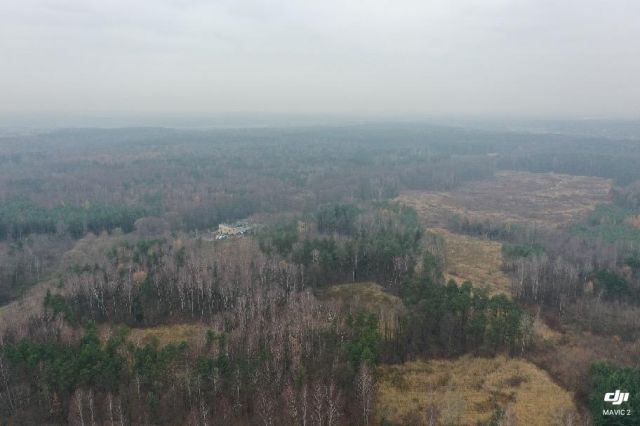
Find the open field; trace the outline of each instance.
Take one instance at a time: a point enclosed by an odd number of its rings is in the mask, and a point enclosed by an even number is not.
[[[400,315],[404,312],[405,307],[401,299],[384,291],[381,286],[375,283],[367,282],[359,283],[336,285],[329,288],[323,296],[323,299],[336,303],[341,309],[345,309],[352,313],[363,311],[376,314],[380,321],[380,329],[383,334],[387,331],[392,332],[396,329]]]
[[[640,364],[640,343],[636,341],[627,342],[616,336],[603,336],[577,330],[567,330],[561,333],[550,330],[552,334],[542,334],[540,329],[536,327],[535,332],[536,338],[535,349],[529,354],[527,358],[553,376],[563,387],[583,396],[587,395],[590,390],[591,367],[595,362],[606,360],[616,365],[632,366]]]
[[[132,329],[129,336],[129,340],[138,344],[145,344],[150,343],[153,339],[157,339],[160,345],[165,345],[171,343],[178,343],[184,341],[191,345],[196,346],[203,344],[205,340],[206,332],[209,328],[202,324],[188,324],[178,324],[144,328],[138,328]]]
[[[445,226],[452,215],[459,215],[474,221],[489,221],[549,225],[563,225],[584,215],[599,203],[608,202],[612,183],[609,179],[548,173],[537,173],[505,171],[496,173],[495,178],[466,183],[454,191],[448,192],[422,191],[405,191],[395,200],[415,208],[422,219],[428,226]]]
[[[445,275],[446,279],[453,279],[459,283],[469,280],[476,286],[488,289],[491,294],[503,294],[510,295],[510,279],[501,269],[503,264],[502,249],[502,243],[453,233],[441,228],[435,228],[428,230],[441,237],[444,241]]]
[[[127,341],[139,346],[149,344],[155,339],[161,347],[169,344],[178,344],[185,341],[190,347],[202,347],[206,340],[206,332],[212,328],[200,323],[181,323],[179,324],[163,325],[151,327],[137,328],[132,328],[128,329]],[[103,324],[98,327],[98,332],[102,341],[106,341],[114,332],[118,327],[117,325]]]
[[[554,383],[548,374],[531,363],[518,359],[465,357],[455,360],[434,360],[409,362],[401,365],[381,366],[377,400],[377,419],[385,419],[392,424],[427,424],[430,416],[438,418],[437,424],[457,424],[472,425],[489,421],[499,406],[504,410],[503,420],[510,424],[542,426],[567,424],[562,421],[571,418],[577,422],[577,413],[572,394]]]

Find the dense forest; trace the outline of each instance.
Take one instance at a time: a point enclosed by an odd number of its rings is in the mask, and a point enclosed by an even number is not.
[[[433,404],[399,422],[379,410],[383,366],[399,365],[418,360],[504,357],[531,362],[574,396],[575,413],[564,413],[558,424],[637,424],[640,406],[623,418],[602,417],[604,392],[629,391],[631,408],[640,395],[640,164],[639,140],[567,135],[505,132],[414,124],[375,124],[333,127],[185,130],[153,128],[100,130],[76,129],[0,137],[0,418],[19,424],[129,425],[236,425],[462,424],[447,418],[449,407]],[[399,195],[425,191],[440,197],[474,182],[490,182],[500,171],[598,177],[612,186],[607,200],[559,225],[474,216],[460,206],[437,225],[457,235],[499,244],[502,271],[509,280],[509,291],[495,292],[486,283],[460,279],[446,268],[451,262],[441,235],[426,225],[438,219],[402,202]],[[485,424],[511,424],[508,398],[493,401]],[[218,225],[241,220],[251,223],[250,232],[214,239]],[[349,298],[336,296],[343,286],[369,282],[368,293]],[[583,354],[588,346],[599,348],[594,356]]]

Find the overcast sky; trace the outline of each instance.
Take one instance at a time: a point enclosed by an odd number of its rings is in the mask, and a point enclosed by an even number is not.
[[[0,112],[79,111],[160,112],[242,112],[417,115],[436,114],[590,117],[640,117],[640,0],[389,0],[268,0],[0,0]]]

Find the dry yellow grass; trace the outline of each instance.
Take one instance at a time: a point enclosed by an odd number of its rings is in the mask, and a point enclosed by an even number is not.
[[[451,193],[443,192],[419,191],[405,191],[393,200],[399,203],[407,205],[415,209],[422,222],[427,226],[446,226],[450,218],[454,215],[465,216],[469,216],[468,212],[461,206],[456,205]]]
[[[640,229],[640,215],[636,215],[634,216],[630,216],[626,218],[624,222],[628,225],[635,228]]]
[[[148,275],[146,271],[137,271],[133,273],[133,279],[134,283],[139,284],[143,283],[147,278]]]
[[[562,419],[571,416],[577,420],[577,412],[572,394],[555,384],[547,373],[526,361],[501,357],[491,358],[478,358],[465,357],[455,360],[440,360],[418,361],[397,365],[382,366],[379,370],[379,375],[376,416],[393,424],[407,424],[412,422],[426,425],[427,407],[434,405],[439,412],[439,424],[451,424],[474,425],[488,421],[499,405],[504,409],[508,418],[518,425],[544,426],[562,424]]]
[[[154,339],[157,339],[160,345],[165,345],[171,343],[178,343],[184,341],[193,346],[204,344],[206,333],[210,328],[202,324],[175,324],[173,325],[167,325],[145,328],[139,328],[131,329],[128,340],[137,344],[142,345],[149,343]]]
[[[326,291],[325,298],[337,303],[342,307],[355,312],[362,310],[375,314],[379,317],[381,333],[387,331],[392,332],[396,329],[399,317],[404,311],[404,305],[401,299],[384,291],[380,285],[370,282],[364,282],[360,283],[346,284],[332,286]]]
[[[434,228],[429,231],[443,238],[445,253],[445,278],[454,280],[459,283],[469,280],[476,286],[488,289],[491,294],[500,294],[510,295],[510,279],[502,270],[503,260],[501,243],[453,233],[441,228]]]
[[[558,331],[551,328],[546,324],[539,317],[535,317],[533,324],[533,334],[538,343],[547,344],[545,343],[554,344],[560,344],[563,337],[563,334]]]
[[[558,225],[565,224],[585,214],[599,203],[608,201],[612,185],[611,180],[593,177],[574,176],[550,173],[536,173],[504,171],[496,174],[495,178],[466,183],[452,192],[414,191],[404,192],[395,200],[414,207],[427,226],[444,226],[453,214],[466,217],[473,221],[489,221],[549,225]]]

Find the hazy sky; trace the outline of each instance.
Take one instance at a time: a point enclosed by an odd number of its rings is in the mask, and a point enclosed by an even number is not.
[[[417,1],[347,0],[252,0],[0,0],[0,112],[62,111],[179,112],[236,112],[363,114],[493,114],[592,117],[640,117],[640,0],[421,0]]]

